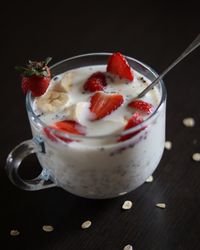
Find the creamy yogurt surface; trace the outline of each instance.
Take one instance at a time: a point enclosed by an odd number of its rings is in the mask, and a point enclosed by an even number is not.
[[[146,78],[138,72],[132,69],[134,77],[133,81],[128,81],[125,79],[121,79],[117,76],[112,75],[106,72],[106,65],[97,65],[93,66],[88,66],[74,69],[53,77],[47,90],[43,96],[35,98],[33,105],[33,109],[36,114],[39,115],[41,120],[47,125],[51,125],[58,121],[67,120],[73,120],[86,127],[86,135],[93,136],[105,135],[123,131],[130,117],[137,111],[144,120],[150,115],[138,109],[130,108],[128,105],[144,88],[150,84],[150,80]],[[115,110],[101,119],[97,120],[93,120],[90,110],[90,102],[91,98],[94,94],[94,92],[89,92],[84,90],[84,84],[90,76],[97,72],[103,72],[105,75],[107,84],[102,92],[109,94],[119,94],[123,96],[123,103]],[[159,105],[160,99],[160,95],[158,89],[154,88],[142,98],[142,100],[152,105],[152,111]],[[54,96],[51,96],[52,92]]]

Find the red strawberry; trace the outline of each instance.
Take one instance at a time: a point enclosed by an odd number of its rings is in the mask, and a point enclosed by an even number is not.
[[[93,120],[98,120],[108,115],[119,107],[123,102],[123,96],[119,94],[108,94],[101,92],[97,92],[91,97],[90,104],[90,110],[94,115]]]
[[[50,79],[50,77],[44,77],[32,76],[32,77],[28,79],[29,83],[29,88],[31,91],[33,96],[37,97],[43,95],[46,91],[49,85]]]
[[[29,85],[29,83],[28,78],[24,77],[22,77],[22,82],[21,86],[24,94],[26,94],[30,88]]]
[[[93,74],[88,78],[83,87],[84,89],[84,90],[92,92],[103,90],[106,85],[106,80],[105,75],[101,72],[97,72]]]
[[[107,72],[111,73],[115,75],[117,75],[121,78],[124,78],[131,81],[134,79],[133,73],[130,66],[123,55],[121,53],[117,52],[118,53],[113,53],[110,57],[108,61],[107,70]]]
[[[141,100],[135,100],[131,102],[131,104],[130,102],[128,106],[132,108],[134,108],[142,111],[147,114],[150,114],[152,112],[153,106],[152,104],[145,102]]]
[[[85,135],[85,132],[86,128],[80,124],[74,121],[70,120],[63,120],[65,121],[60,121],[53,124],[50,128],[53,128],[61,132],[64,132],[73,134],[78,135]],[[72,142],[73,140],[69,138],[66,138],[62,136],[53,134],[47,126],[45,129],[44,127],[44,132],[48,138],[52,140],[52,141],[56,141],[57,139],[55,138],[58,138],[66,142]]]
[[[143,122],[143,118],[139,115],[140,114],[136,112],[136,113],[133,114],[133,115],[128,121],[124,129],[125,130],[127,130],[138,125],[139,124]],[[124,141],[129,139],[140,132],[140,131],[144,129],[145,128],[142,128],[134,132],[130,133],[126,135],[124,135],[119,138],[118,142]]]
[[[50,139],[53,141],[57,141],[56,136],[52,133],[54,132],[50,132],[52,131],[48,128],[50,127],[54,128],[51,126],[48,127],[45,127],[43,130],[44,134]]]
[[[31,61],[25,66],[27,67],[16,67],[16,71],[17,70],[21,73],[22,77],[22,89],[25,94],[30,90],[31,91],[33,96],[40,96],[44,94],[49,85],[50,79],[51,81],[51,76],[50,71],[47,65],[51,59],[52,58],[47,58],[46,60],[41,62]]]

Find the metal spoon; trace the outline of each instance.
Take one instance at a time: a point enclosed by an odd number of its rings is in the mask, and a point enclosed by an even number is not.
[[[195,39],[174,62],[168,67],[147,87],[139,94],[133,99],[137,99],[142,97],[154,87],[169,71],[176,65],[181,61],[194,50],[200,45],[200,33]]]

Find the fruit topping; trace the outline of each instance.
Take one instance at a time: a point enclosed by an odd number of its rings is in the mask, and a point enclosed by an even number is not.
[[[67,106],[65,110],[64,110],[67,115],[67,119],[76,121],[82,124],[83,124],[83,121],[88,119],[89,113],[89,103],[87,102],[79,102],[77,103],[72,105],[68,107]]]
[[[100,91],[104,89],[106,85],[106,78],[104,74],[105,73],[99,72],[97,72],[93,74],[88,78],[83,87],[85,91],[93,92],[98,91]]]
[[[133,115],[128,121],[125,127],[124,126],[124,131],[134,127],[138,125],[143,122],[143,118],[141,117],[139,113],[135,112],[137,113],[134,113]],[[145,127],[138,130],[122,136],[119,138],[118,142],[124,141],[129,139],[140,132],[140,131],[144,129]]]
[[[128,106],[135,109],[139,110],[147,114],[150,114],[152,112],[153,106],[152,104],[145,102],[141,100],[135,100],[131,102],[131,104],[130,102]]]
[[[90,104],[90,110],[92,114],[92,120],[98,120],[108,115],[121,106],[124,100],[122,95],[118,94],[108,94],[101,92],[97,92],[91,97]]]
[[[69,138],[64,137],[60,135],[55,134],[54,135],[52,131],[50,131],[49,127],[59,131],[62,132],[64,132],[76,135],[85,135],[86,131],[86,127],[85,127],[78,123],[74,121],[70,120],[62,120],[64,121],[60,121],[56,122],[52,125],[48,127],[44,128],[44,132],[48,138],[52,140],[52,141],[56,141],[57,139],[58,138],[66,142],[72,142],[73,140]]]
[[[50,62],[51,58],[49,57],[45,60],[40,62],[36,61],[31,61],[29,60],[28,64],[24,67],[15,67],[17,71],[21,72],[22,78],[22,89],[25,95],[29,89],[35,97],[43,95],[46,91],[49,85],[50,79],[51,81],[51,76],[49,68],[47,65]]]
[[[38,109],[42,111],[42,112],[49,113],[59,111],[66,105],[69,99],[68,94],[63,92],[59,92],[50,90],[48,90],[43,96],[36,98],[35,103]]]
[[[130,81],[132,81],[134,78],[133,73],[130,66],[125,58],[121,53],[117,52],[115,53],[113,53],[109,58],[107,68],[107,72],[111,73],[118,76],[118,77],[126,79]]]
[[[72,86],[73,74],[70,72],[66,73],[65,73],[62,78],[61,81],[55,84],[52,89],[59,92],[68,92],[71,86]]]

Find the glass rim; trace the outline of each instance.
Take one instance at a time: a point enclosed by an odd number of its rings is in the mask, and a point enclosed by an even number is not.
[[[96,139],[102,139],[110,137],[115,138],[127,135],[131,133],[133,133],[145,127],[153,118],[158,112],[159,111],[162,104],[166,99],[166,91],[164,83],[165,82],[161,79],[158,84],[161,88],[161,97],[160,101],[158,105],[148,117],[142,122],[134,127],[131,128],[120,132],[107,134],[89,136],[87,135],[76,135],[66,132],[62,132],[51,127],[44,122],[35,114],[31,105],[31,101],[32,97],[30,90],[26,95],[26,105],[27,111],[29,111],[34,119],[38,124],[44,128],[47,128],[56,135],[61,136],[67,139],[91,139],[89,140]],[[71,57],[60,61],[50,66],[50,70],[62,64],[71,60],[78,59],[82,57],[91,56],[109,56],[113,54],[114,53],[106,52],[102,52],[98,53],[91,53],[83,54]],[[146,64],[134,58],[127,56],[123,54],[123,56],[127,59],[135,62],[141,65],[149,71],[156,77],[158,77],[159,76],[157,72],[149,66]],[[62,139],[59,140],[61,140],[65,143]]]

